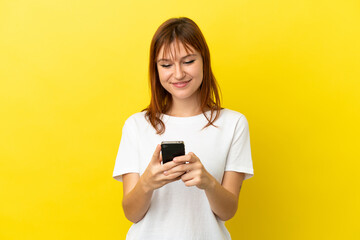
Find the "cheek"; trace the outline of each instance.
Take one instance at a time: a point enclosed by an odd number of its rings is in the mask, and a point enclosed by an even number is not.
[[[160,81],[162,82],[166,82],[169,78],[171,74],[170,75],[169,71],[163,70],[159,70],[158,72]]]
[[[194,75],[195,76],[202,81],[203,77],[203,69],[202,64],[198,66],[194,69],[193,73]]]
[[[167,84],[169,77],[166,75],[168,75],[166,71],[158,71],[159,78],[161,86],[167,90],[168,90],[168,85],[170,84]]]
[[[203,71],[202,70],[198,73],[198,76],[202,81],[203,77]]]

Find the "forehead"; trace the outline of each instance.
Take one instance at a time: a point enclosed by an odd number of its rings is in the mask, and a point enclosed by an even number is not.
[[[180,41],[177,41],[175,40],[169,44],[163,44],[160,49],[157,57],[157,61],[159,59],[175,59],[180,58],[189,54],[199,53],[190,45],[185,43],[185,44]]]

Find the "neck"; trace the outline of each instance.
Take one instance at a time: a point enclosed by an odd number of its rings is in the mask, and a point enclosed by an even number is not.
[[[171,107],[167,113],[166,114],[171,116],[182,117],[188,117],[198,115],[202,113],[200,105],[200,100],[199,93],[192,98],[188,99],[179,99],[173,98]]]

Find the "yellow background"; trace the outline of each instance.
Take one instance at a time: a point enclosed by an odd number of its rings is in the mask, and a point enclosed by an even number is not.
[[[147,106],[149,99],[147,78],[149,45],[154,32],[161,23],[171,17],[186,16],[192,18],[202,29],[210,48],[214,71],[223,92],[223,106],[244,113],[249,122],[255,177],[244,182],[237,215],[226,223],[233,239],[360,239],[359,223],[360,97],[360,2],[356,0],[332,1],[296,0],[184,1],[46,0],[0,0],[0,239],[124,239],[131,224],[124,216],[121,205],[122,184],[111,178],[124,120]]]

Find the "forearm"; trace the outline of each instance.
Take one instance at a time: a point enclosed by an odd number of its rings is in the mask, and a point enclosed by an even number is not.
[[[226,221],[232,218],[235,214],[237,210],[238,204],[238,200],[236,196],[232,193],[223,187],[215,178],[211,176],[211,183],[210,183],[208,188],[204,189],[207,197],[210,204],[210,206],[215,215],[217,215],[221,220]]]
[[[145,215],[150,206],[153,190],[148,189],[145,185],[141,176],[139,180],[133,189],[127,194],[123,198],[123,199],[122,203],[125,215],[127,219],[134,223],[135,223],[141,220]]]

